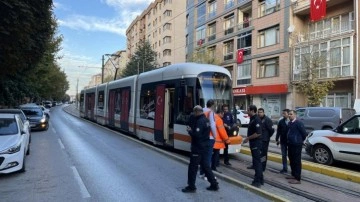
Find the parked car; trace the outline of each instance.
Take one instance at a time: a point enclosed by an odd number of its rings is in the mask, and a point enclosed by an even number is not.
[[[308,133],[314,130],[330,130],[334,129],[340,124],[352,117],[356,112],[355,110],[350,108],[332,107],[303,107],[305,108],[300,108],[296,109],[297,114],[297,118],[301,121],[302,121]]]
[[[50,108],[52,107],[52,102],[50,101],[44,101],[43,104],[44,107],[49,109]]]
[[[20,109],[0,109],[0,114],[18,114],[19,116],[23,122],[24,126],[24,130],[28,130],[30,135],[31,130],[30,123],[23,111]],[[30,136],[30,141],[31,139],[31,134]]]
[[[30,154],[30,135],[27,130],[24,130],[24,125],[19,115],[15,114],[0,114],[0,173],[4,174],[5,173],[11,173],[16,171],[25,172],[25,159],[26,155]]]
[[[348,120],[333,130],[316,130],[311,132],[306,139],[305,144],[305,149],[308,155],[313,156],[314,161],[321,164],[330,165],[335,161],[333,160],[343,161],[353,163],[360,164],[360,113],[352,117]]]
[[[45,106],[40,106],[43,112],[44,112],[48,119],[50,119],[50,109],[43,107]]]
[[[248,125],[250,121],[250,116],[248,115],[246,110],[237,110],[237,116],[236,114],[237,122],[237,123],[243,125],[241,126]]]
[[[31,130],[47,130],[49,126],[49,120],[48,118],[43,111],[40,106],[35,105],[31,104],[24,104],[26,105],[21,105],[20,108],[25,114],[28,118],[30,122]]]

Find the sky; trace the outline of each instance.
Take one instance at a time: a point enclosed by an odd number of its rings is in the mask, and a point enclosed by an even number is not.
[[[101,73],[102,57],[105,54],[112,54],[119,50],[126,50],[126,30],[133,20],[145,10],[154,0],[54,0],[54,14],[58,24],[58,34],[63,36],[63,40],[59,54],[61,57],[58,62],[62,70],[66,73],[69,84],[69,89],[67,92],[71,97],[76,95],[77,83],[79,92],[89,83],[91,76],[96,74]],[[109,59],[105,57],[105,60]]]

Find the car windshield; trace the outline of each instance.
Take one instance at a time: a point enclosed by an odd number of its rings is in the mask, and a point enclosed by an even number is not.
[[[25,109],[26,108],[22,109],[25,114],[25,115],[30,116],[42,116],[43,114],[42,110],[40,109],[42,108],[27,108]]]
[[[17,134],[18,132],[18,128],[16,122],[16,120],[12,118],[2,118],[4,119],[0,119],[0,136],[4,135],[8,135]]]

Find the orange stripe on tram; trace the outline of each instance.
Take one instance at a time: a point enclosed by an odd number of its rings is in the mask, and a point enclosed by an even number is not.
[[[174,134],[174,139],[177,140],[186,142],[190,143],[191,141],[191,137],[189,135],[185,135],[177,133]]]

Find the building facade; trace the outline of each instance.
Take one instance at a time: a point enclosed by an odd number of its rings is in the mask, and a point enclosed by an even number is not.
[[[185,62],[185,16],[186,12],[185,7],[185,2],[174,0],[154,0],[144,12],[133,21],[126,31],[127,41],[127,55],[129,59],[135,52],[138,45],[141,40],[147,40],[151,43],[152,48],[157,54],[157,62],[159,66],[166,66],[174,63]]]
[[[186,21],[186,47],[185,51],[187,60],[200,47],[204,48],[220,61],[220,65],[228,69],[232,73],[233,84],[234,102],[245,109],[250,104],[254,104],[265,109],[266,114],[274,119],[280,117],[283,108],[293,108],[307,105],[307,99],[292,85],[306,78],[302,76],[306,68],[305,61],[307,56],[319,54],[326,59],[322,67],[318,69],[318,80],[335,79],[335,86],[323,100],[322,106],[331,106],[352,107],[359,93],[358,84],[358,78],[359,74],[357,66],[358,51],[357,26],[355,11],[359,8],[356,0],[327,0],[327,14],[321,21],[313,22],[309,21],[310,11],[310,0],[187,0]]]
[[[104,82],[106,82],[111,81],[115,79],[115,72],[116,74],[116,79],[119,78],[120,78],[121,72],[126,66],[128,60],[127,55],[125,50],[121,50],[114,53],[110,55],[112,56],[106,56],[108,57],[105,63],[104,64]]]

